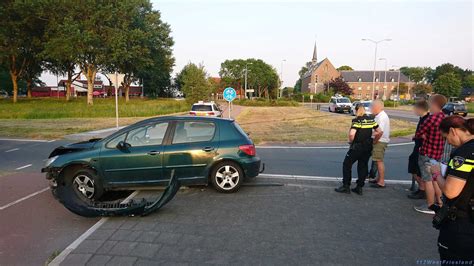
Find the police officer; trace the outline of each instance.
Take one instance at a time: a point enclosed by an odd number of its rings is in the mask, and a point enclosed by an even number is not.
[[[437,212],[433,221],[433,225],[440,229],[438,241],[438,248],[440,255],[442,265],[470,265],[474,264],[474,213],[473,209],[474,191],[474,119],[470,119],[466,120],[459,116],[451,116],[444,119],[440,125],[440,130],[449,143],[457,149],[451,154],[449,164],[447,169],[446,178],[437,178],[437,182],[443,192],[444,202],[442,209]]]
[[[360,195],[362,195],[362,188],[364,185],[365,179],[368,174],[368,162],[371,155],[373,143],[377,141],[382,136],[382,132],[373,118],[366,115],[364,106],[360,104],[356,106],[356,118],[352,120],[352,124],[349,133],[349,138],[350,148],[346,155],[343,164],[343,185],[335,189],[335,192],[351,194],[350,185],[352,177],[352,166],[357,160],[358,164],[357,167],[358,175],[357,186],[351,190]],[[375,131],[374,140],[372,137],[373,131]]]

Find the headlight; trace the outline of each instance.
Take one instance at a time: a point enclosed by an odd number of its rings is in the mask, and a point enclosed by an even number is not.
[[[45,162],[45,167],[47,167],[56,160],[59,156],[58,155],[47,159],[46,164]]]

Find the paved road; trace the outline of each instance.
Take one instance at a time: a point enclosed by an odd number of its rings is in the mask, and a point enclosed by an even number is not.
[[[394,118],[411,122],[418,122],[418,118],[419,119],[416,115],[409,111],[401,110],[389,109],[384,110],[386,111],[390,118]],[[328,104],[323,103],[323,104],[317,104],[315,103],[311,105],[312,104],[305,103],[305,107],[316,109],[318,105],[320,105],[320,110],[326,112],[328,112]],[[337,113],[334,115],[350,115],[346,113],[344,114],[337,114]]]
[[[52,148],[60,145],[64,141],[43,142],[9,141],[0,140],[0,265],[42,265],[55,252],[61,251],[95,223],[99,219],[88,219],[73,215],[54,199],[49,190],[44,175],[39,172]]]
[[[29,265],[35,265],[42,264],[53,252],[62,250],[95,223],[99,219],[87,219],[71,214],[55,201],[47,188],[47,184],[43,174],[39,173],[49,153],[56,147],[69,142],[61,140],[50,142],[40,142],[10,141],[0,140],[0,207],[0,228],[0,265],[10,265],[14,264]],[[266,164],[266,174],[319,176],[334,177],[341,177],[341,165],[347,149],[296,149],[280,148],[276,149],[258,148],[258,154]],[[411,151],[412,145],[389,147],[387,154],[387,179],[408,180],[406,173],[406,156]],[[4,207],[18,200],[22,201],[9,207]],[[28,195],[32,197],[21,200]]]

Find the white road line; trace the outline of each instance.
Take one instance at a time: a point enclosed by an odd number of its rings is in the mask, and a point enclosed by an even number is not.
[[[294,180],[315,181],[325,181],[338,182],[342,181],[342,177],[331,177],[315,176],[295,175],[273,174],[260,174],[259,177],[273,179],[279,179]],[[385,179],[385,183],[390,184],[411,184],[412,180],[397,180]]]
[[[347,149],[349,148],[348,144],[347,146],[256,146],[256,148],[261,149]],[[415,145],[414,144],[413,142],[408,142],[406,143],[400,143],[390,144],[388,145],[389,147],[398,146]]]
[[[23,166],[22,166],[15,169],[15,170],[19,170],[32,166],[32,164],[28,164]]]
[[[67,247],[56,257],[47,265],[52,266],[56,266],[60,265],[69,254],[74,250],[88,237],[92,234],[106,222],[107,222],[109,218],[107,217],[103,217],[105,218],[102,218],[95,224],[74,241]],[[140,191],[136,190],[125,199],[122,203],[123,204],[128,202],[137,195]]]
[[[0,138],[0,141],[11,141],[28,142],[52,142],[56,140],[48,140],[32,139],[16,139],[4,138]]]
[[[11,149],[4,152],[7,153],[19,150],[19,148],[15,148]]]
[[[43,189],[36,192],[30,194],[15,201],[9,203],[5,205],[0,207],[0,211],[12,206],[30,198],[35,196],[48,190],[49,190],[49,187],[47,187]]]

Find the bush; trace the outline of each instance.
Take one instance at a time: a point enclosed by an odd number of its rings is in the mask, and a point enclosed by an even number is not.
[[[325,103],[329,102],[332,95],[330,94],[316,93],[318,94],[312,94],[313,96],[313,102],[316,103]],[[310,102],[310,93],[302,93],[304,94],[298,93],[300,94],[296,94],[293,96],[293,100],[300,102],[302,102],[304,96],[304,102]]]
[[[262,106],[260,107],[269,106],[299,106],[299,103],[295,101],[286,99],[276,99],[278,100],[273,99],[267,100],[269,99],[262,98],[258,98],[250,100],[246,99],[242,99],[234,100],[233,103],[237,105],[246,106]]]

